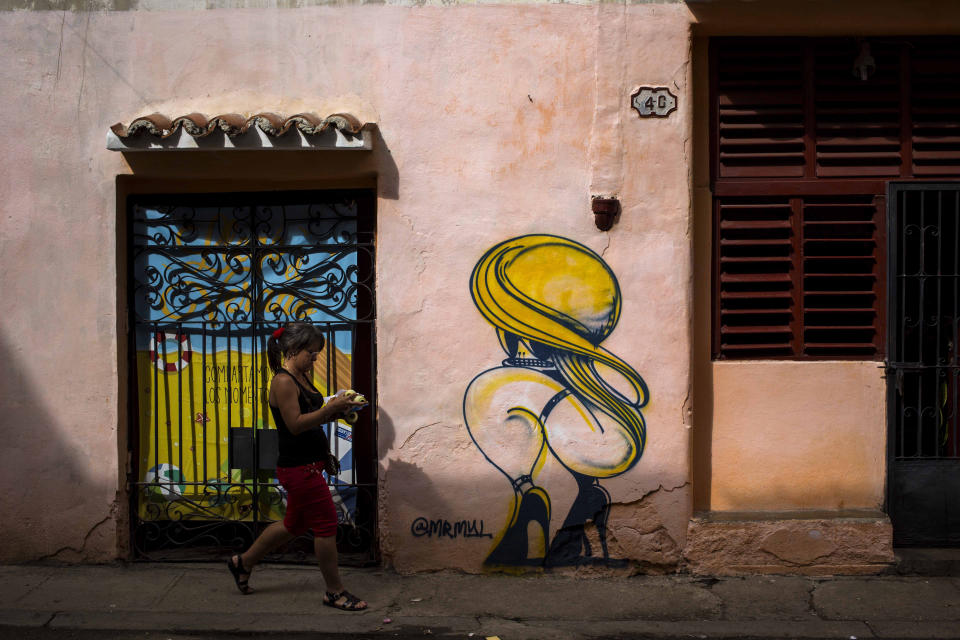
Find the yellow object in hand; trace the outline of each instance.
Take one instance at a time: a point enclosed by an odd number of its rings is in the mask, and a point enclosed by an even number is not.
[[[351,389],[347,389],[341,393],[355,403],[362,404],[367,403],[366,398],[361,394]]]

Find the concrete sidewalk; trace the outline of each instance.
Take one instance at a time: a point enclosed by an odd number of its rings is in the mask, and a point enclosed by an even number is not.
[[[895,576],[815,578],[773,576],[717,579],[681,576],[585,579],[559,575],[516,577],[500,575],[481,576],[444,573],[404,576],[382,569],[343,569],[347,588],[372,604],[366,613],[345,613],[321,606],[322,580],[318,569],[304,566],[260,565],[250,582],[258,592],[242,597],[223,564],[137,564],[109,566],[0,566],[0,637],[16,637],[17,629],[115,630],[197,634],[334,633],[381,637],[423,635],[481,639],[497,635],[501,640],[647,637],[674,638],[758,637],[769,638],[960,638],[960,578]]]

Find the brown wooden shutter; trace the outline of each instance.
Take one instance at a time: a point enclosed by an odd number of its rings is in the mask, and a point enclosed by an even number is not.
[[[960,176],[960,39],[954,38],[920,40],[909,49],[911,64],[911,93],[909,104],[912,129],[912,173],[918,176]]]
[[[868,196],[810,196],[802,200],[803,338],[803,355],[825,357],[873,356],[881,352],[879,289],[886,284],[881,281],[879,253],[882,249],[879,230],[884,214],[880,199]]]
[[[821,358],[873,357],[881,352],[880,292],[882,276],[880,228],[884,211],[880,200],[871,195],[807,196],[783,197],[724,197],[716,199],[717,302],[715,312],[718,319],[715,356],[721,358],[753,358],[798,357]]]
[[[716,38],[711,43],[714,149],[713,175],[715,180],[755,178],[829,178],[924,177],[960,175],[960,38],[846,38]],[[876,65],[866,81],[856,76],[853,67],[865,44]]]
[[[711,40],[711,170],[714,199],[714,356],[720,358],[881,358],[884,350],[885,239],[883,198],[888,180],[960,176],[960,37],[879,37],[863,38],[715,38]],[[865,80],[854,74],[854,64],[861,52],[872,56],[876,66]]]
[[[716,86],[718,135],[719,175],[723,177],[800,177],[804,171],[804,145],[803,92],[804,64],[800,45],[785,48],[775,40],[752,40],[746,41],[726,40],[715,51],[717,73]]]
[[[866,81],[854,76],[854,62],[861,53],[860,43],[851,37],[846,39],[819,41],[813,49],[813,91],[816,144],[816,176],[823,177],[898,176],[901,170],[900,101],[900,44],[881,41],[864,41],[876,63],[876,69]]]
[[[794,354],[792,321],[796,286],[793,221],[790,201],[786,198],[748,198],[719,198],[716,203],[716,251],[718,259],[718,302],[719,334],[716,341],[720,357],[788,357]]]

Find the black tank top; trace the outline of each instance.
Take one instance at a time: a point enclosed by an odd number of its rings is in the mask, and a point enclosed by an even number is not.
[[[276,467],[294,467],[317,462],[325,462],[329,451],[328,440],[324,428],[314,428],[297,435],[292,434],[286,425],[279,409],[271,404],[270,408],[278,433],[278,447],[279,453]],[[309,389],[305,387],[288,371],[281,368],[276,374],[284,373],[290,376],[298,386],[298,400],[301,413],[305,414],[315,411],[323,406],[324,400],[322,394],[311,385]]]

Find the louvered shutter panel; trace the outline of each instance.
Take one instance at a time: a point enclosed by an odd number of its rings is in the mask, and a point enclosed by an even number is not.
[[[910,49],[912,88],[910,104],[912,127],[912,172],[918,176],[960,176],[960,38],[922,40]]]
[[[821,177],[898,176],[901,168],[900,106],[900,45],[881,41],[869,43],[869,50],[876,63],[876,70],[865,80],[855,77],[853,63],[861,53],[860,45],[853,39],[820,41],[815,48],[813,68],[815,79],[814,88],[816,147],[816,176]]]
[[[881,286],[879,253],[881,249],[878,228],[884,213],[879,205],[883,200],[869,196],[847,196],[805,197],[802,205],[803,227],[803,340],[804,356],[875,356],[880,351],[879,296]]]
[[[801,48],[785,49],[775,41],[752,40],[748,42],[726,41],[716,49],[718,74],[716,79],[719,175],[725,177],[799,177],[804,173],[803,62]]]
[[[716,200],[717,295],[715,312],[718,319],[715,355],[720,358],[847,357],[871,357],[879,355],[882,337],[879,310],[881,279],[880,243],[881,201],[868,196],[723,197]]]
[[[914,39],[876,38],[850,38],[814,39],[720,38],[714,40],[712,54],[715,145],[714,179],[771,178],[830,178],[960,176],[960,37]],[[866,80],[856,77],[854,66],[865,42],[876,66]]]
[[[794,240],[791,204],[787,198],[762,198],[726,198],[717,200],[717,204],[718,302],[717,314],[719,319],[718,353],[720,357],[788,357],[794,354],[792,318],[794,314],[793,301],[795,289]]]
[[[721,358],[874,358],[883,357],[885,214],[882,203],[888,179],[960,175],[960,37],[918,38],[716,38],[711,41],[711,134],[714,199],[714,356]],[[872,56],[876,65],[866,80],[854,74],[854,64],[861,52]]]

